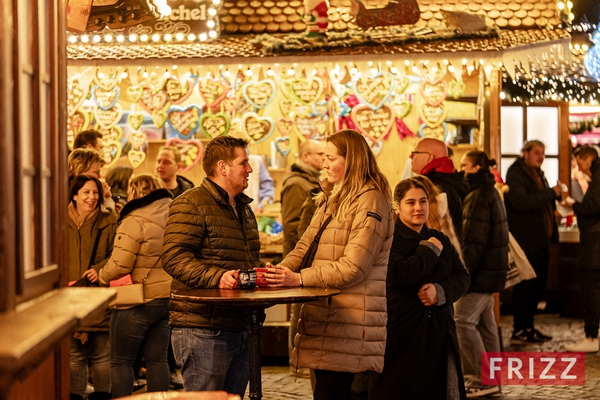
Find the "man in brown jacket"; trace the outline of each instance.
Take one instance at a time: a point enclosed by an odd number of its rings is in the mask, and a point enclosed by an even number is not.
[[[173,277],[171,291],[201,288],[238,289],[238,270],[255,268],[260,263],[260,245],[256,218],[249,204],[253,200],[241,192],[248,186],[248,177],[252,170],[249,164],[246,149],[248,142],[242,139],[225,136],[214,139],[206,146],[203,161],[203,168],[207,176],[199,187],[188,190],[172,202],[164,237],[162,261],[165,271]],[[244,311],[238,307],[217,307],[171,299],[169,306],[169,323],[172,327],[172,343],[177,363],[183,366],[182,371],[185,391],[223,390],[244,397],[249,375],[249,362],[247,345],[246,318]]]

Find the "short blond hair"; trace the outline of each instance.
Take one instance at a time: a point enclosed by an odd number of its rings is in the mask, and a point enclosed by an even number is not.
[[[105,165],[105,160],[99,152],[94,149],[88,148],[78,148],[71,152],[68,158],[68,172],[69,182],[71,182],[75,176],[80,175],[85,172],[90,170],[94,164],[98,163],[101,167]]]
[[[164,184],[161,179],[151,174],[138,174],[140,175],[135,175],[130,178],[128,188],[128,200],[130,201],[136,199],[146,196],[152,192],[159,189],[164,188]]]

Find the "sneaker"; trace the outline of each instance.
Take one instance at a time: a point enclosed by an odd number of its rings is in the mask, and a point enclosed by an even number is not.
[[[466,398],[490,397],[501,397],[501,388],[498,386],[484,386],[480,387],[466,387]]]
[[[170,372],[170,388],[175,389],[179,389],[183,388],[183,381],[180,370],[179,369],[175,369]]]
[[[598,338],[586,337],[574,343],[567,344],[563,347],[566,351],[575,352],[599,352],[599,347]]]
[[[528,329],[526,330],[521,330],[517,332],[513,332],[511,339],[511,344],[517,345],[538,344],[547,341],[540,336],[541,334],[534,332],[536,330]],[[542,335],[547,338],[549,336]]]
[[[534,328],[530,332],[530,334],[534,336],[535,338],[540,340],[544,342],[551,341],[552,339],[552,337],[547,335],[545,335],[538,331],[538,330]]]

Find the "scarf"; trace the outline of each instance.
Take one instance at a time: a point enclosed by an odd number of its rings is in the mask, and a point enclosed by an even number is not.
[[[98,214],[99,210],[98,208],[91,212],[83,215],[79,214],[73,203],[69,203],[68,208],[68,214],[70,218],[71,218],[78,228],[81,228],[86,220],[90,218],[94,217]]]
[[[439,158],[436,158],[426,165],[420,172],[421,175],[425,175],[430,172],[449,173],[454,173],[454,165],[452,161],[449,157],[443,157]]]

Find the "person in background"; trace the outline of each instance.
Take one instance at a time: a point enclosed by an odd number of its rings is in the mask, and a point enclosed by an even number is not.
[[[102,154],[103,150],[103,134],[95,130],[92,129],[83,131],[76,135],[73,144],[73,149],[84,148],[90,148],[95,150]]]
[[[448,148],[442,141],[431,138],[424,138],[419,141],[410,156],[412,163],[412,171],[416,174],[425,175],[447,195],[448,210],[453,222],[455,232],[460,237],[462,230],[462,202],[468,191],[468,186],[464,178],[464,174],[456,172],[452,161],[448,156]]]
[[[383,372],[372,376],[369,388],[369,400],[392,399],[446,399],[465,399],[465,388],[462,374],[460,356],[453,314],[453,305],[466,291],[469,285],[469,276],[458,253],[445,234],[428,228],[426,224],[429,212],[429,194],[421,183],[414,178],[401,181],[395,188],[394,199],[397,204],[394,237],[390,255],[386,284],[388,314],[387,331],[387,342]]]
[[[115,209],[118,213],[120,209],[115,203],[112,198],[111,188],[102,177],[102,168],[105,162],[100,152],[90,148],[79,148],[72,151],[68,157],[68,181],[70,185],[75,176],[82,175],[89,175],[94,177],[101,182],[103,190],[102,190],[104,199],[103,204],[106,208]]]
[[[111,255],[117,226],[117,215],[114,210],[105,208],[102,204],[102,185],[95,177],[88,175],[79,175],[72,178],[69,194],[70,202],[68,207],[69,255],[69,281],[85,281],[87,285],[98,282],[98,273],[106,263]],[[87,397],[90,400],[102,400],[111,398],[109,324],[110,313],[106,310],[95,317],[84,326],[77,328],[70,342],[70,400],[85,399],[88,377],[88,363],[91,367],[91,374],[93,381],[94,392]]]
[[[171,278],[163,269],[161,259],[163,238],[173,194],[164,188],[163,182],[158,178],[148,174],[142,174],[130,178],[128,192],[128,201],[121,213],[112,255],[99,273],[99,281],[101,286],[109,286],[110,282],[130,273],[134,282],[142,282],[144,286],[144,303],[133,307],[114,309],[111,316],[110,327],[111,371],[112,393],[113,398],[131,395],[133,391],[134,375],[133,367],[138,351],[142,348],[147,367],[147,392],[165,391],[169,389],[169,371],[167,356],[170,332],[168,321]]]
[[[128,190],[128,184],[129,180],[133,174],[133,168],[129,166],[116,166],[110,169],[109,169],[106,175],[106,183],[111,189],[112,198],[115,203],[119,203],[122,207],[126,205],[128,196],[127,192]]]
[[[598,337],[600,318],[600,163],[597,150],[590,146],[582,146],[575,151],[575,158],[580,171],[591,178],[591,182],[581,202],[575,202],[572,206],[577,217],[577,221],[580,232],[580,247],[578,267],[578,276],[583,302],[585,338],[573,343],[564,346],[565,350],[576,352],[597,352],[599,348]]]
[[[496,180],[490,170],[492,163],[484,151],[472,150],[463,155],[461,162],[461,169],[469,182],[470,190],[463,203],[463,259],[471,277],[468,291],[455,304],[455,320],[464,374],[467,382],[466,392],[468,399],[501,393],[500,385],[483,386],[481,382],[482,366],[482,353],[487,352],[500,352],[500,343],[494,313],[494,293],[504,290],[508,265],[508,225],[504,203],[495,186]]]
[[[265,165],[262,156],[251,154],[249,156],[249,164],[254,172],[250,176],[248,186],[243,192],[252,199],[251,207],[256,214],[262,213],[265,205],[271,203],[274,198],[274,182]]]
[[[535,329],[534,318],[537,307],[546,287],[548,275],[548,267],[550,259],[550,243],[558,241],[558,233],[556,221],[554,216],[555,206],[555,201],[560,198],[562,193],[560,183],[553,188],[549,186],[541,167],[545,157],[545,146],[540,140],[532,140],[525,143],[522,150],[522,155],[508,169],[505,180],[510,189],[504,196],[509,230],[525,253],[536,274],[536,278],[520,282],[513,287],[512,302],[512,308],[514,316],[513,331],[511,338],[511,343],[517,345],[549,341],[553,338]]]
[[[249,141],[229,136],[222,136],[214,139],[206,145],[202,162],[206,177],[200,187],[189,190],[174,200],[171,206],[164,239],[162,260],[165,271],[173,277],[171,291],[196,288],[231,289],[238,288],[239,269],[252,269],[260,264],[260,244],[256,218],[249,204],[253,200],[241,192],[247,187],[251,170],[246,149]],[[215,307],[204,304],[193,304],[178,300],[171,300],[169,305],[173,347],[177,363],[181,365],[185,391],[223,390],[243,397],[249,378],[248,334],[246,330],[246,313],[238,307]]]
[[[194,186],[193,182],[182,176],[177,174],[178,171],[183,165],[180,151],[174,146],[161,146],[156,161],[156,174],[163,182],[166,188],[172,193],[174,198],[176,198],[189,189],[193,188]]]
[[[367,371],[382,371],[385,346],[385,323],[387,317],[385,299],[385,278],[393,230],[389,184],[377,165],[375,158],[363,136],[354,130],[342,130],[326,139],[324,168],[328,178],[322,182],[323,191],[316,199],[317,210],[309,227],[296,246],[278,266],[267,265],[267,280],[271,286],[329,287],[340,289],[341,293],[333,298],[304,304],[302,308],[292,358],[292,365],[297,368],[314,368],[316,379],[314,394],[315,400],[330,399],[348,400],[352,397],[351,387],[355,374]],[[314,254],[314,260],[305,259],[307,252],[323,223],[327,223]]]

